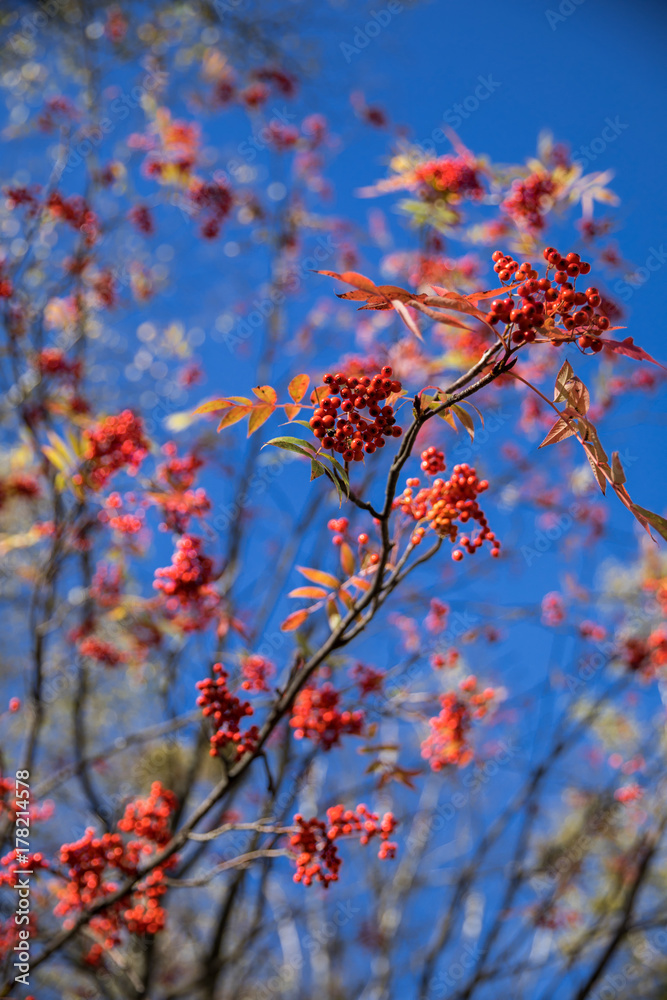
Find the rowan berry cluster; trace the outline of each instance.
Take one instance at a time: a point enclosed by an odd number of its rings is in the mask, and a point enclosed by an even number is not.
[[[213,561],[201,552],[202,539],[187,534],[178,538],[171,566],[159,568],[155,571],[154,589],[162,591],[166,595],[168,608],[175,611],[179,606],[186,608],[199,603],[203,597],[209,597],[213,592],[210,585],[213,578]]]
[[[81,361],[69,361],[62,350],[55,348],[45,348],[39,352],[36,361],[36,367],[39,373],[43,377],[48,375],[55,376],[62,376],[66,378],[70,378],[74,381],[78,380],[81,375]]]
[[[189,193],[189,197],[195,209],[203,213],[204,219],[200,232],[205,239],[213,239],[217,237],[220,231],[222,223],[229,214],[233,204],[233,196],[231,190],[225,181],[221,179],[214,179],[213,181],[207,182],[200,181],[192,184]]]
[[[464,157],[446,155],[436,159],[419,165],[414,172],[415,179],[421,184],[429,187],[453,201],[468,197],[476,200],[482,197],[484,193],[476,167]]]
[[[244,679],[241,684],[242,689],[249,691],[264,692],[269,690],[269,686],[267,682],[275,673],[275,667],[273,663],[261,655],[255,654],[251,654],[243,659],[241,666],[241,671]]]
[[[451,691],[440,697],[441,709],[439,715],[429,720],[430,734],[421,744],[421,756],[428,761],[432,770],[438,772],[451,763],[463,767],[472,760],[473,754],[468,738],[472,720],[486,715],[490,704],[496,696],[496,692],[492,687],[479,691],[476,677],[472,675],[459,683],[459,692]]]
[[[444,453],[435,448],[435,446],[431,446],[421,452],[421,468],[427,475],[434,476],[445,470],[446,466]]]
[[[493,326],[504,322],[510,329],[514,343],[533,342],[537,332],[548,319],[558,322],[569,332],[579,331],[579,343],[582,348],[590,348],[596,353],[603,348],[598,336],[611,325],[609,319],[601,310],[602,301],[597,287],[589,287],[585,292],[574,290],[577,276],[589,274],[591,264],[581,260],[579,254],[572,252],[563,257],[555,248],[549,247],[544,252],[547,265],[547,276],[541,278],[529,262],[519,263],[499,250],[493,252],[494,268],[501,281],[522,281],[511,293],[519,296],[520,302],[512,297],[492,300],[489,321]],[[554,267],[553,280],[548,277],[548,271]]]
[[[339,745],[342,735],[361,735],[365,714],[362,710],[348,711],[339,709],[340,694],[330,683],[326,683],[320,688],[310,686],[304,687],[299,693],[295,702],[290,723],[296,739],[308,738],[320,746],[324,751],[328,751],[334,746]]]
[[[135,475],[141,463],[148,453],[149,443],[145,437],[142,420],[129,410],[125,410],[120,414],[107,417],[94,427],[84,430],[83,436],[84,450],[83,456],[87,464],[87,478],[92,488],[96,490],[103,488],[114,474],[125,467],[131,475]],[[72,478],[80,485],[83,481],[83,477],[79,475]]]
[[[420,544],[428,527],[432,528],[436,534],[453,542],[457,540],[459,523],[464,524],[471,520],[479,522],[480,530],[475,538],[463,534],[458,540],[461,548],[452,551],[452,557],[456,562],[462,559],[465,551],[472,555],[486,540],[492,544],[491,554],[495,557],[499,556],[500,544],[493,532],[489,529],[487,520],[477,501],[477,496],[488,488],[488,481],[478,479],[476,470],[464,463],[454,466],[450,480],[435,479],[431,485],[414,492],[421,482],[416,478],[408,479],[403,494],[395,500],[393,506],[400,508],[403,513],[419,522],[428,521],[426,528],[420,524],[413,533],[411,539],[413,544]]]
[[[545,212],[549,208],[556,186],[550,175],[539,173],[534,173],[522,180],[518,179],[513,181],[510,194],[503,202],[501,208],[521,227],[525,227],[529,232],[538,233],[544,229],[545,223]]]
[[[339,546],[343,544],[345,534],[349,526],[349,520],[345,517],[334,519],[330,519],[327,524],[327,528],[334,533],[332,537],[332,544]]]
[[[243,718],[255,714],[252,706],[247,702],[243,702],[229,691],[227,687],[228,675],[220,662],[213,666],[214,678],[207,678],[198,682],[195,687],[203,693],[197,698],[197,705],[201,707],[203,716],[212,719],[216,730],[210,739],[210,756],[221,756],[223,751],[231,744],[235,749],[238,757],[254,749],[259,733],[258,727],[253,726],[243,734],[240,729],[240,724]]]
[[[342,373],[324,375],[324,384],[330,387],[331,393],[322,400],[309,422],[313,433],[323,448],[340,453],[346,462],[362,460],[364,453],[371,454],[385,445],[385,437],[399,437],[403,431],[396,424],[393,407],[389,404],[381,405],[389,396],[402,391],[401,382],[392,378],[393,373],[391,366],[386,366],[374,376],[348,377]],[[367,410],[364,417],[361,410]]]
[[[112,644],[91,636],[83,640],[79,646],[79,652],[81,656],[87,657],[108,667],[114,667],[126,661],[127,657],[125,653]]]
[[[77,914],[108,896],[118,887],[109,877],[115,871],[125,876],[135,876],[143,858],[166,844],[170,838],[169,819],[177,804],[174,795],[157,782],[152,785],[150,797],[129,805],[117,827],[125,832],[133,832],[139,839],[125,842],[119,833],[115,832],[96,837],[94,827],[87,828],[83,837],[75,843],[63,845],[60,850],[60,862],[68,868],[68,880],[54,913],[66,917],[64,924],[66,930],[73,926]],[[118,900],[104,912],[93,917],[88,926],[103,940],[93,945],[86,958],[90,964],[98,964],[104,949],[118,945],[123,928],[136,935],[155,934],[164,927],[166,915],[158,900],[166,891],[164,871],[175,865],[177,860],[174,856],[135,885],[127,898]]]
[[[385,813],[380,822],[379,814],[371,813],[364,804],[359,804],[353,812],[340,804],[327,809],[328,824],[314,817],[306,821],[301,814],[295,814],[294,821],[300,829],[290,837],[290,846],[296,854],[297,871],[293,877],[295,882],[310,886],[314,878],[327,888],[330,882],[338,881],[338,873],[342,863],[335,841],[341,837],[360,834],[359,841],[364,846],[377,835],[382,841],[378,855],[381,859],[394,858],[397,846],[388,840],[397,825],[393,814]]]

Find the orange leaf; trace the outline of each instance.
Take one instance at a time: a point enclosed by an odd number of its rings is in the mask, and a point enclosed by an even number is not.
[[[263,386],[259,386],[252,389],[253,393],[262,401],[272,405],[275,405],[277,401],[277,392],[270,386],[267,385]]]
[[[322,385],[317,387],[311,392],[310,397],[311,403],[315,404],[319,404],[321,401],[323,399],[330,394],[330,388],[326,385]]]
[[[285,412],[289,421],[295,418],[300,411],[301,407],[299,405],[285,404]]]
[[[310,380],[308,375],[304,374],[300,374],[295,376],[290,382],[288,388],[289,395],[295,403],[301,402],[307,390]]]
[[[254,409],[249,418],[248,433],[248,437],[250,436],[262,426],[275,410],[275,407],[271,405],[261,406]]]
[[[315,583],[337,590],[341,583],[332,575],[323,571],[306,567],[297,566],[298,571],[308,579]]]
[[[354,271],[348,271],[341,273],[324,271],[315,271],[317,273],[332,277],[351,285],[356,288],[370,293],[377,294],[378,290],[375,284],[368,278]]]
[[[250,405],[248,406],[236,406],[230,409],[222,418],[217,429],[219,431],[226,427],[230,426],[239,421],[252,412],[253,407]]]
[[[321,588],[304,586],[306,587],[300,587],[293,590],[287,595],[290,597],[300,597],[316,599],[328,596],[328,591]]]
[[[348,577],[354,573],[355,569],[355,561],[354,556],[350,547],[347,543],[343,543],[340,547],[340,559],[343,570]]]
[[[294,631],[308,618],[309,610],[304,610],[294,612],[287,617],[280,626],[281,631]]]

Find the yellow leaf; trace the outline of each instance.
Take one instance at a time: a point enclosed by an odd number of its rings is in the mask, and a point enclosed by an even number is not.
[[[307,390],[310,380],[306,374],[301,374],[294,377],[290,382],[288,388],[289,395],[295,403],[301,402]]]
[[[248,429],[248,437],[250,436],[262,426],[275,410],[274,405],[268,405],[255,408],[250,415]]]
[[[267,385],[263,386],[259,386],[252,389],[253,393],[262,401],[272,405],[275,405],[277,401],[277,392],[270,386]]]
[[[241,406],[231,408],[222,418],[217,428],[218,431],[232,425],[241,420],[251,412],[253,408],[252,405],[243,407]]]
[[[340,553],[341,565],[347,576],[351,576],[355,570],[355,561],[354,556],[350,547],[347,543],[343,543],[340,548]]]

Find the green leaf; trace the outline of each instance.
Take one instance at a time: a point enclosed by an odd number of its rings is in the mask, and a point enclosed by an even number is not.
[[[325,467],[319,462],[312,458],[311,463],[311,481],[312,481],[320,477],[327,472],[326,471]]]
[[[300,454],[312,459],[314,451],[313,447],[309,442],[293,437],[281,437],[272,439],[261,447],[265,447],[269,445]]]
[[[651,524],[651,525],[667,541],[667,519],[636,504],[632,504],[632,511],[639,514]]]

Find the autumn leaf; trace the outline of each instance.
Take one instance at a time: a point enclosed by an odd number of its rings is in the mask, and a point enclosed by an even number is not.
[[[666,366],[656,360],[640,347],[634,343],[633,338],[629,336],[621,342],[609,339],[602,339],[603,345],[615,353],[627,356],[637,360],[647,361],[667,370]]]
[[[277,400],[277,394],[275,389],[267,385],[259,386],[252,389],[253,393],[261,400],[275,407]]]
[[[330,592],[321,588],[304,586],[305,587],[300,587],[293,590],[287,595],[290,597],[301,597],[315,599],[327,597]]]
[[[327,572],[307,567],[297,566],[298,571],[308,579],[314,582],[330,588],[336,590],[340,587],[340,581]]]
[[[350,547],[345,541],[340,547],[340,559],[343,570],[348,577],[354,573],[355,569],[355,561],[354,556]]]
[[[270,405],[265,406],[253,409],[249,417],[248,432],[247,436],[249,437],[263,425],[269,418],[275,410],[275,406]]]
[[[295,403],[299,403],[303,398],[307,390],[310,380],[308,375],[304,374],[300,374],[295,376],[290,382],[288,388],[288,392],[290,396]]]
[[[291,613],[280,625],[280,630],[286,632],[295,630],[299,628],[307,618],[310,612],[309,610],[305,609]]]

